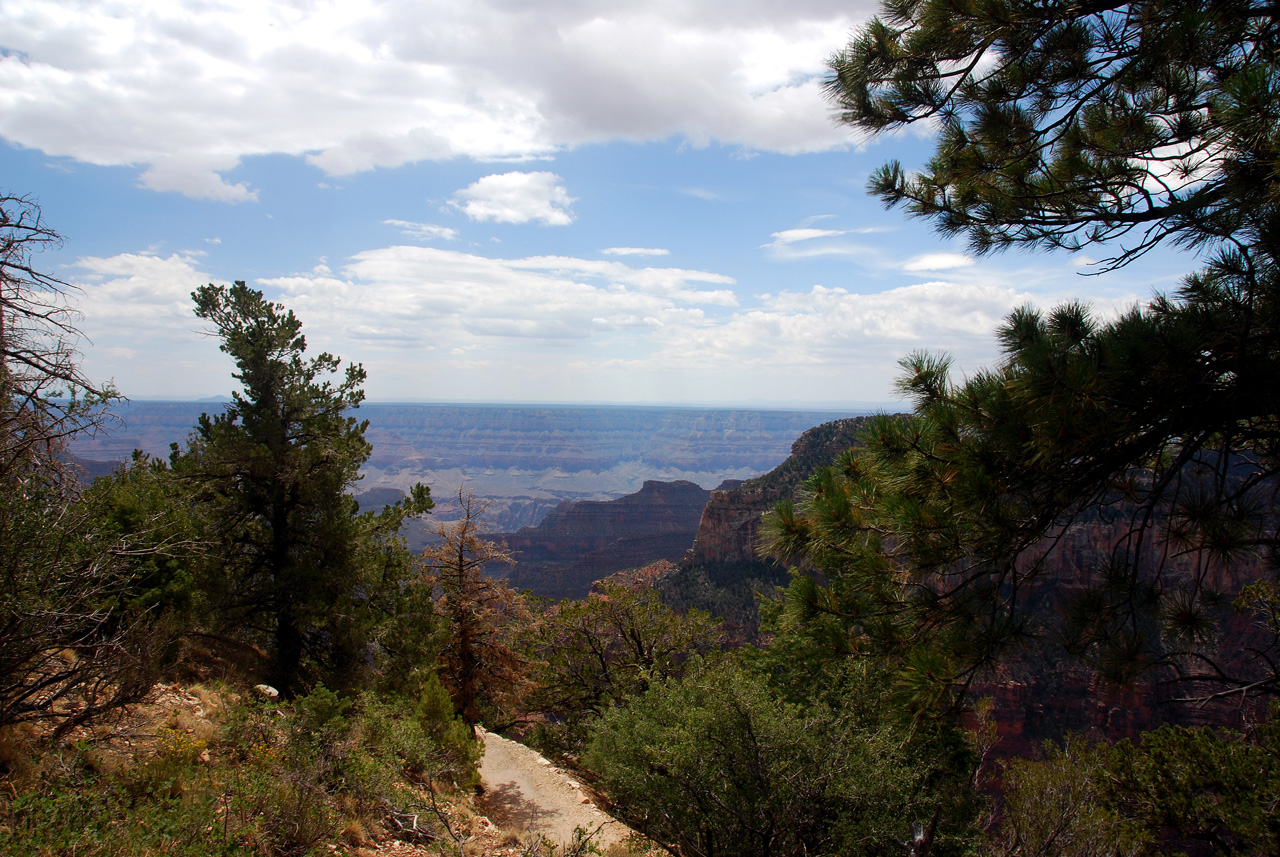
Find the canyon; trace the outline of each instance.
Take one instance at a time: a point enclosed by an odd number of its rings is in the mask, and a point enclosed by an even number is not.
[[[366,506],[392,502],[417,481],[430,486],[437,505],[432,520],[451,520],[458,514],[457,493],[461,488],[489,502],[485,523],[491,532],[512,532],[538,523],[564,501],[610,501],[641,490],[647,481],[688,481],[709,490],[731,479],[745,480],[767,471],[787,458],[792,442],[809,427],[846,415],[833,412],[659,407],[364,403],[352,415],[369,422],[366,435],[374,450],[362,470],[357,497]],[[96,436],[76,438],[72,451],[90,476],[108,472],[138,449],[153,456],[168,456],[170,443],[184,443],[201,413],[221,410],[221,403],[134,401],[115,407],[116,419]],[[409,541],[419,547],[430,531],[430,525],[412,533]]]
[[[737,643],[759,642],[757,599],[772,596],[788,582],[788,569],[757,554],[760,520],[777,501],[793,497],[804,479],[852,445],[866,418],[820,412],[455,405],[365,405],[357,414],[369,420],[368,436],[374,447],[356,498],[368,508],[396,501],[414,481],[430,483],[439,508],[407,533],[414,548],[428,542],[432,528],[453,518],[459,489],[485,500],[488,537],[507,543],[516,564],[490,570],[518,588],[552,599],[584,597],[601,578],[657,588],[673,608],[703,607],[723,619],[730,639]],[[1241,718],[1257,716],[1230,698],[1205,707],[1184,700],[1186,689],[1151,673],[1122,688],[1111,686],[1051,645],[1031,646],[981,678],[974,697],[991,697],[1001,756],[1030,754],[1043,741],[1073,731],[1106,738],[1134,737],[1162,722],[1238,724]],[[127,405],[115,430],[78,442],[73,451],[90,473],[108,471],[137,448],[157,456],[184,438],[207,403],[140,403]],[[1043,611],[1056,611],[1083,585],[1084,573],[1111,549],[1110,536],[1097,520],[1077,520],[1042,575]],[[1229,621],[1226,638],[1239,647],[1256,633],[1244,616]]]

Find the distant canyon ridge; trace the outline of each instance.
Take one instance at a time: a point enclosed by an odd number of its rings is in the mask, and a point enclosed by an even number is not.
[[[352,414],[370,423],[366,436],[374,448],[356,492],[363,506],[382,505],[395,500],[416,481],[429,485],[438,505],[430,520],[454,518],[459,487],[490,503],[485,515],[486,530],[511,533],[539,524],[563,501],[609,501],[642,491],[646,482],[686,482],[710,491],[728,480],[747,480],[771,470],[787,458],[793,442],[807,429],[852,413],[827,411],[574,406],[366,403]],[[119,421],[94,437],[78,439],[72,449],[91,475],[107,473],[138,449],[155,456],[167,456],[171,442],[184,443],[200,413],[221,411],[221,403],[133,401],[116,408]]]

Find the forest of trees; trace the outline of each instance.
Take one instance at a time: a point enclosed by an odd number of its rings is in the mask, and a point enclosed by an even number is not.
[[[433,510],[426,485],[381,511],[361,511],[351,495],[371,450],[358,414],[365,370],[327,353],[309,355],[301,319],[244,283],[196,288],[192,307],[234,362],[239,389],[223,411],[203,416],[166,460],[139,455],[112,475],[84,484],[66,452],[69,438],[107,424],[117,393],[79,371],[73,288],[40,271],[38,252],[60,239],[28,197],[0,196],[0,854],[320,854],[394,835],[446,853],[468,854],[457,820],[436,800],[476,785],[477,725],[517,735],[588,779],[652,846],[683,857],[798,855],[1007,855],[1274,854],[1280,851],[1280,648],[1280,589],[1276,588],[1280,394],[1280,19],[1262,2],[1021,3],[893,0],[832,59],[827,90],[844,123],[877,133],[924,121],[937,127],[936,157],[919,173],[892,162],[873,175],[870,190],[983,252],[1101,249],[1109,267],[1136,265],[1160,243],[1195,249],[1202,263],[1177,290],[1108,320],[1077,304],[1015,311],[999,329],[1000,363],[956,381],[943,354],[908,355],[899,382],[913,413],[871,420],[859,442],[771,513],[762,550],[793,565],[791,585],[760,597],[765,645],[731,648],[710,613],[669,609],[656,592],[611,586],[583,601],[542,604],[498,580],[507,553],[482,534],[483,501],[461,493],[462,520],[439,525],[437,544],[414,556],[398,534],[404,522]],[[1094,672],[1101,687],[1122,687],[1150,674],[1203,704],[1231,702],[1236,719],[1213,727],[1166,724],[1130,741],[1064,734],[1028,759],[1003,757],[982,682],[1029,649]],[[161,726],[152,757],[112,763],[94,743],[158,689],[185,682],[218,688],[223,724],[215,735]],[[1081,521],[1105,529],[1108,547],[1067,586],[1053,574],[1055,553]]]

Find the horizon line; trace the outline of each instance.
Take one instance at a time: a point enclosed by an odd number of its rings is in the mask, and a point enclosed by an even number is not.
[[[371,405],[419,405],[497,407],[631,408],[660,408],[702,410],[732,410],[739,409],[769,411],[804,411],[876,413],[880,412],[897,413],[909,408],[906,402],[879,401],[841,402],[784,402],[753,400],[707,403],[694,403],[679,401],[583,401],[561,400],[477,399],[395,398],[367,398],[360,404]],[[124,403],[144,403],[218,404],[232,401],[230,396],[183,397],[179,396],[136,396],[124,398]]]

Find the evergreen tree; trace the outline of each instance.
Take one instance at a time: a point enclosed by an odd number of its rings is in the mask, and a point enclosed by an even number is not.
[[[799,503],[779,507],[769,548],[822,573],[825,586],[806,578],[793,584],[782,623],[820,629],[833,650],[892,652],[920,705],[953,702],[977,672],[1026,642],[1062,644],[1120,682],[1156,664],[1198,685],[1198,694],[1280,692],[1274,623],[1261,635],[1214,648],[1242,582],[1262,577],[1251,603],[1272,604],[1278,537],[1275,478],[1280,467],[1280,284],[1276,262],[1280,103],[1280,30],[1271,5],[1256,2],[994,3],[894,0],[833,59],[828,88],[845,121],[875,133],[925,120],[939,123],[936,155],[919,175],[890,162],[873,177],[870,190],[984,253],[1012,246],[1076,250],[1108,241],[1109,266],[1128,265],[1162,240],[1200,249],[1208,262],[1177,291],[1102,324],[1078,304],[1012,313],[998,333],[1005,358],[993,369],[954,383],[946,357],[917,354],[906,359],[899,388],[915,401],[910,419],[882,419],[865,432],[866,445],[811,481]],[[1086,567],[1068,596],[1042,574],[1075,523],[1105,527],[1110,539],[1105,557]],[[1036,610],[1047,598],[1065,611]]]
[[[1112,263],[1123,264],[1165,239],[1191,247],[1242,246],[1275,239],[1280,106],[1276,61],[1280,27],[1271,4],[1257,0],[1143,0],[1132,2],[886,0],[881,15],[859,31],[844,50],[832,58],[827,88],[842,121],[875,133],[923,121],[938,123],[936,155],[919,175],[892,161],[873,175],[869,187],[889,205],[905,205],[911,214],[930,218],[943,234],[964,235],[979,254],[1010,246],[1075,249],[1117,238],[1126,242]]]
[[[210,521],[217,550],[211,573],[204,582],[222,616],[268,638],[271,646],[271,682],[286,695],[296,691],[305,657],[312,657],[325,672],[340,675],[356,667],[365,657],[367,611],[379,591],[397,590],[408,569],[395,559],[396,529],[406,515],[426,512],[433,505],[427,488],[416,485],[409,500],[379,515],[360,515],[350,492],[371,449],[364,437],[366,425],[347,414],[363,400],[364,369],[352,364],[339,374],[340,360],[326,353],[305,359],[306,344],[297,316],[238,281],[232,288],[208,285],[193,293],[197,315],[211,322],[238,371],[233,376],[243,385],[222,414],[201,417],[185,454],[173,453],[174,473],[193,485]]]

